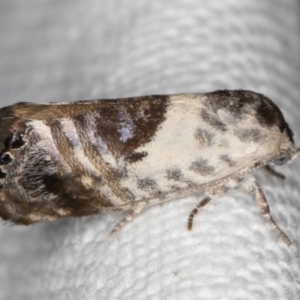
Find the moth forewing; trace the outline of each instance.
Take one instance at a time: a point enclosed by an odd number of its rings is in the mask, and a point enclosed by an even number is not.
[[[225,90],[202,94],[159,95],[109,100],[80,101],[71,103],[54,103],[42,104],[20,103],[0,109],[0,168],[0,217],[17,224],[29,224],[40,221],[95,214],[117,209],[132,210],[130,214],[115,226],[113,233],[148,206],[171,200],[201,191],[206,193],[205,197],[190,214],[188,226],[191,230],[193,218],[197,211],[215,197],[219,196],[232,187],[246,190],[242,185],[243,179],[248,178],[252,184],[248,191],[254,194],[262,212],[282,238],[289,244],[288,239],[275,223],[268,212],[267,202],[259,185],[249,174],[253,170],[267,165],[272,162],[279,165],[293,159],[297,155],[294,144],[293,134],[278,107],[268,98],[255,92],[239,90]]]

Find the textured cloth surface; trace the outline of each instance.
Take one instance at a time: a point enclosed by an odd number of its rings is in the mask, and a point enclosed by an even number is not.
[[[75,0],[56,1],[46,0],[2,0],[0,4],[0,82],[1,106],[23,101],[40,102],[121,97],[150,94],[205,92],[224,88],[233,89],[242,88],[264,93],[279,105],[295,134],[296,140],[300,146],[300,43],[299,2],[295,0],[222,0],[203,1],[195,0],[150,1],[96,0],[81,1]],[[193,232],[186,231],[187,215],[199,201],[202,195],[174,201],[150,208],[137,217],[113,238],[107,234],[123,214],[119,212],[78,219],[63,220],[26,227],[12,227],[0,224],[0,300],[65,299],[188,299],[244,299],[300,299],[298,246],[300,241],[299,228],[300,211],[299,196],[299,160],[281,170],[288,178],[284,183],[260,171],[257,176],[267,196],[274,219],[293,241],[293,246],[287,247],[261,215],[253,198],[236,192],[214,200],[195,218]]]

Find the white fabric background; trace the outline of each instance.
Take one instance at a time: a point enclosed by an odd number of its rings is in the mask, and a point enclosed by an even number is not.
[[[1,106],[23,101],[40,102],[121,97],[138,95],[189,92],[205,92],[225,88],[233,89],[242,88],[264,93],[279,105],[295,134],[296,141],[300,146],[300,21],[300,9],[298,0],[210,0],[151,0],[90,0],[86,1],[72,0],[59,1],[47,0],[1,0],[0,5],[0,84]],[[196,217],[192,233],[186,230],[187,215],[199,200],[199,196],[174,201],[150,208],[125,227],[114,239],[107,234],[121,216],[120,212],[90,217],[38,224],[30,227],[16,227],[0,224],[0,300],[54,299],[58,300],[89,299],[188,299],[235,299],[300,299],[299,275],[300,271],[298,248],[300,240],[299,221],[300,214],[299,179],[300,160],[280,170],[288,177],[284,183],[262,172],[257,175],[268,199],[274,219],[293,241],[293,246],[287,248],[261,216],[253,198],[236,192],[212,202]]]

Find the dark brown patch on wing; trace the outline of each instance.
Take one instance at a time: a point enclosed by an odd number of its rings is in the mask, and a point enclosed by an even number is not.
[[[139,161],[140,161],[149,154],[145,151],[141,151],[143,152],[133,152],[129,153],[126,157],[126,159],[129,163],[133,163]]]
[[[149,96],[145,97],[131,98],[118,100],[115,106],[104,106],[98,110],[97,128],[97,132],[107,143],[110,150],[116,154],[120,153],[130,156],[135,149],[150,142],[153,136],[156,132],[158,128],[165,119],[166,111],[169,100],[169,96]]]
[[[46,104],[20,103],[0,109],[0,144],[3,144],[5,139],[17,132],[23,132],[26,126],[25,123],[29,120],[43,120],[73,117],[91,113],[98,112],[98,133],[108,141],[108,146],[120,153],[129,154],[140,146],[149,142],[160,125],[165,119],[166,110],[169,102],[169,95],[154,95],[150,96],[137,97],[118,99],[109,99],[85,101],[79,101],[70,103],[58,104]]]
[[[68,216],[81,216],[95,214],[101,212],[101,208],[106,207],[110,207],[113,205],[100,196],[96,194],[94,189],[83,186],[81,182],[81,176],[78,174],[72,174],[68,179],[68,176],[64,176],[63,178],[57,174],[51,174],[43,177],[43,181],[45,185],[47,190],[51,191],[58,196],[53,202],[55,209],[64,209],[68,211]]]
[[[244,114],[254,114],[258,121],[262,126],[267,127],[278,126],[278,127],[282,133],[286,125],[282,114],[279,109],[270,99],[263,95],[255,92],[244,90],[219,90],[207,94],[206,104],[216,113],[221,109],[224,109],[231,113],[237,120],[243,118]]]

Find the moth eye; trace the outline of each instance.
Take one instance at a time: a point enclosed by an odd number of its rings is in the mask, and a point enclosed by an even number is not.
[[[3,153],[0,158],[0,165],[4,165],[8,164],[12,161],[12,157],[7,153]]]
[[[280,158],[274,161],[274,164],[277,165],[281,166],[282,165],[286,164],[290,159],[289,155],[285,152],[281,152],[280,154]]]

